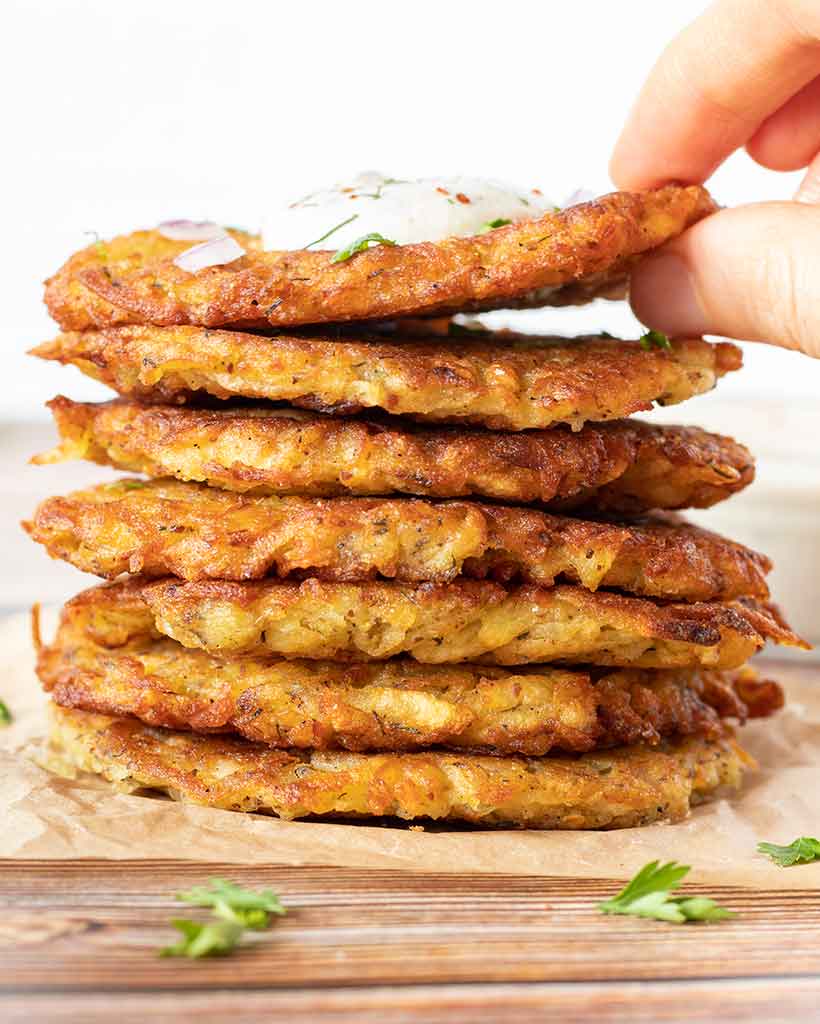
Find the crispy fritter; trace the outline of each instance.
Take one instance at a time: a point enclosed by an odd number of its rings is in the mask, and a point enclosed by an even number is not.
[[[739,672],[585,669],[572,672],[544,666],[516,670],[470,665],[424,666],[407,659],[355,665],[321,661],[285,661],[268,657],[222,660],[156,636],[150,620],[140,632],[138,618],[145,610],[134,590],[130,591],[132,608],[100,607],[93,594],[76,597],[65,606],[55,641],[38,652],[38,675],[57,704],[109,714],[135,716],[151,725],[204,732],[231,731],[274,747],[412,750],[437,745],[540,756],[554,749],[576,752],[640,742],[656,744],[664,737],[696,733],[719,734],[721,718],[765,717],[783,706],[782,689],[773,681],[759,680],[749,668]]]
[[[769,639],[789,645],[801,645],[774,608],[750,599],[726,603],[666,604],[601,591],[596,594],[571,586],[545,588],[529,585],[509,588],[485,581],[459,581],[451,584],[343,583],[263,581],[236,583],[218,580],[187,584],[174,579],[150,583],[138,577],[86,591],[73,600],[86,608],[90,634],[109,647],[129,639],[167,635],[187,647],[200,648],[219,656],[272,654],[296,658],[368,661],[408,654],[420,662],[431,664],[471,661],[505,665],[547,662],[664,668],[697,666],[736,669]]]
[[[125,572],[196,579],[248,580],[269,575],[281,577],[311,575],[327,580],[360,581],[380,576],[405,581],[450,581],[461,575],[507,581],[518,578],[548,586],[557,578],[577,582],[590,589],[605,586],[649,596],[695,600],[768,595],[765,576],[771,565],[765,557],[710,532],[659,515],[628,524],[555,516],[538,510],[458,501],[435,503],[421,499],[254,497],[172,480],[144,481],[126,479],[43,501],[25,528],[51,555],[102,577],[113,578]]]
[[[461,821],[490,826],[503,825],[548,829],[617,828],[685,818],[690,807],[724,787],[739,788],[744,772],[755,764],[731,737],[692,737],[657,748],[638,746],[572,757],[491,757],[458,752],[376,753],[280,751],[239,739],[153,729],[133,719],[120,719],[52,706],[51,761],[64,772],[70,769],[101,774],[127,792],[159,790],[182,800],[229,810],[272,814],[282,818],[386,816]]]
[[[587,425],[576,433],[562,427],[519,434],[416,427],[401,420],[349,420],[292,410],[237,407],[223,410],[143,405],[122,399],[100,404],[78,403],[59,395],[49,403],[62,443],[31,461],[42,465],[78,457],[155,477],[173,477],[255,495],[388,495],[399,492],[443,498],[476,495],[517,502],[541,502],[563,507],[582,505],[587,509],[633,513],[655,508],[707,507],[745,488],[754,479],[754,463],[749,451],[732,440],[694,428],[656,425],[629,420]]]
[[[190,327],[152,327],[148,326],[64,334],[32,350],[36,356],[73,365],[124,395],[161,403],[184,403],[202,392],[221,400],[237,397],[282,401],[316,411],[348,416],[369,408],[431,421],[481,425],[500,430],[535,429],[565,423],[578,430],[584,422],[617,419],[652,407],[653,402],[670,405],[712,389],[719,377],[741,367],[741,350],[728,343],[711,344],[701,339],[677,339],[667,348],[643,349],[638,342],[606,338],[563,339],[501,334],[482,341],[386,341],[375,338],[272,336]]]
[[[51,314],[64,329],[81,330],[101,326],[136,324],[266,327],[390,318],[405,315],[440,315],[451,312],[560,304],[623,293],[627,270],[636,257],[672,238],[717,208],[708,193],[700,187],[669,186],[644,193],[613,193],[593,201],[472,237],[401,246],[378,246],[342,262],[333,262],[333,251],[264,252],[257,237],[231,232],[248,254],[228,265],[208,268],[193,274],[176,267],[171,261],[191,244],[169,241],[156,231],[142,231],[89,247],[73,256],[47,284],[45,299]]]

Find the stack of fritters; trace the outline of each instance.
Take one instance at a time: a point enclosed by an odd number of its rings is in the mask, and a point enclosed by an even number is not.
[[[734,441],[692,428],[654,426],[623,417],[704,392],[741,363],[736,347],[693,339],[539,338],[452,330],[424,337],[418,319],[469,310],[574,302],[621,295],[631,263],[712,209],[703,190],[668,188],[641,195],[618,194],[473,238],[406,246],[377,246],[341,261],[328,252],[262,253],[258,238],[231,231],[247,255],[191,273],[172,262],[188,244],[143,231],[77,253],[47,285],[47,304],[64,332],[35,354],[75,366],[110,385],[122,397],[102,405],[52,401],[62,444],[37,462],[79,457],[146,475],[44,501],[26,529],[55,556],[112,581],[69,600],[54,643],[40,647],[38,673],[54,701],[52,744],[73,764],[131,789],[148,788],[219,807],[294,816],[393,816],[547,828],[620,827],[685,816],[691,804],[738,780],[750,763],[726,722],[770,714],[782,704],[781,690],[742,666],[767,641],[800,644],[768,600],[766,557],[682,521],[673,510],[714,505],[753,480],[752,456]]]

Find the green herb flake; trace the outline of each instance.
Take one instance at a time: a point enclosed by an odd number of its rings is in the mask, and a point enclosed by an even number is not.
[[[668,336],[661,332],[653,330],[650,330],[640,338],[640,345],[642,349],[649,351],[655,348],[663,350],[671,350],[671,344]]]
[[[495,229],[511,224],[512,220],[505,218],[497,218],[493,220],[485,222],[478,230],[475,234],[482,234]]]
[[[242,924],[234,921],[218,920],[203,923],[185,919],[175,919],[170,923],[182,934],[180,940],[173,945],[163,948],[160,952],[161,957],[185,957],[196,959],[209,956],[226,955],[235,949],[244,930]]]
[[[338,250],[334,255],[331,262],[337,263],[346,261],[356,254],[366,250],[372,245],[382,245],[395,246],[398,244],[393,240],[388,239],[377,232],[373,232],[362,236],[354,241],[346,248]]]
[[[7,705],[4,701],[0,700],[0,726],[7,726],[11,724],[13,720],[13,717]]]
[[[820,859],[820,839],[803,836],[797,838],[790,844],[782,846],[766,842],[760,842],[757,847],[757,851],[768,856],[777,864],[782,867],[787,867],[802,863],[809,863]]]
[[[87,231],[83,234],[93,236],[95,249],[100,260],[105,261],[107,260],[108,256],[107,250],[105,245],[96,231]]]
[[[358,213],[354,213],[350,217],[336,225],[323,235],[317,239],[307,244],[303,249],[308,249],[324,241],[339,230],[359,217]]]
[[[645,865],[635,876],[615,897],[598,905],[600,909],[605,914],[619,914],[636,916],[680,924],[690,921],[702,921],[711,922],[727,919],[736,916],[708,897],[671,897],[671,892],[678,887],[690,870],[689,866],[678,864],[674,861],[662,864],[657,860]]]
[[[122,489],[127,491],[141,489],[147,486],[147,482],[146,481],[131,479],[124,479],[126,480],[117,481],[111,486],[116,487],[121,487]]]
[[[260,930],[266,928],[270,922],[270,914],[283,915],[287,912],[282,905],[277,894],[270,890],[256,891],[244,888],[222,878],[211,878],[207,886],[198,886],[176,895],[178,900],[198,906],[212,908],[215,915],[226,921],[231,921],[249,929]]]

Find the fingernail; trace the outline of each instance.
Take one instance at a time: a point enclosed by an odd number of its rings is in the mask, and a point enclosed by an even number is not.
[[[638,265],[633,273],[630,286],[630,301],[636,316],[646,325],[672,336],[699,335],[708,332],[709,328],[705,312],[698,298],[695,283],[685,261],[673,251],[665,251],[649,257]]]

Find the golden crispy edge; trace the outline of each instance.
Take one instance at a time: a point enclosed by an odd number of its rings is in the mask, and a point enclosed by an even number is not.
[[[368,408],[435,422],[477,424],[500,430],[537,429],[564,422],[578,430],[584,422],[617,419],[652,407],[652,403],[675,404],[711,389],[722,375],[741,367],[741,350],[727,342],[712,344],[700,339],[675,339],[669,349],[643,349],[637,342],[598,337],[570,339],[507,335],[490,340],[459,342],[393,342],[369,338],[327,338],[286,335],[269,336],[191,327],[127,327],[100,331],[63,334],[31,351],[39,357],[71,364],[122,393],[147,401],[183,403],[202,391],[218,399],[240,397],[288,402],[315,411],[352,415]]]
[[[177,579],[146,584],[137,578],[86,591],[83,598],[89,607],[96,606],[100,629],[110,612],[119,631],[122,617],[131,615],[133,634],[155,629],[188,647],[197,647],[219,656],[243,655],[366,661],[406,655],[428,664],[476,661],[505,665],[550,662],[659,668],[689,667],[738,668],[769,640],[797,647],[802,643],[769,605],[749,599],[723,603],[672,604],[567,586],[544,588],[530,585],[508,588],[484,581],[413,585],[388,582],[350,584],[324,582],[311,578],[300,584],[280,581],[183,583]],[[139,605],[142,600],[151,608],[153,624]]]
[[[358,665],[265,658],[224,661],[153,635],[153,620],[133,590],[130,608],[100,608],[85,594],[65,605],[55,642],[39,646],[37,670],[44,687],[60,705],[109,714],[134,716],[152,725],[203,732],[232,731],[277,748],[415,749],[442,745],[504,753],[547,754],[552,748],[575,751],[641,742],[656,744],[664,736],[695,733],[716,734],[721,718],[771,715],[783,705],[782,689],[772,680],[761,680],[748,668],[734,674],[701,671],[599,670],[569,671],[542,666],[520,671],[472,666],[422,666],[408,659]]]
[[[675,236],[717,207],[702,187],[667,186],[647,193],[613,193],[588,203],[472,237],[401,246],[377,246],[336,264],[331,251],[261,252],[256,241],[245,236],[248,254],[230,264],[190,274],[170,262],[188,243],[169,243],[155,232],[141,232],[78,252],[46,285],[45,300],[52,316],[67,330],[134,323],[223,325],[263,327],[443,314],[458,311],[581,301],[608,294],[620,295],[631,260]]]
[[[461,820],[484,825],[514,824],[526,827],[563,829],[628,827],[660,820],[681,820],[692,805],[724,787],[739,787],[744,771],[755,764],[730,735],[720,738],[690,737],[660,750],[635,747],[571,758],[501,758],[455,753],[377,754],[275,751],[246,741],[154,730],[138,722],[52,707],[51,755],[66,768],[101,774],[126,791],[159,790],[188,801],[236,811],[260,811],[286,818],[313,816],[394,816],[405,819]]]
[[[441,428],[415,428],[400,421],[342,419],[300,412],[238,407],[224,410],[144,405],[120,399],[104,403],[81,403],[59,395],[48,403],[61,439],[56,447],[31,459],[37,465],[79,458],[155,477],[168,476],[255,495],[389,495],[396,492],[435,497],[485,496],[504,501],[537,502],[634,513],[654,508],[707,507],[745,488],[754,478],[754,462],[748,450],[731,439],[694,428],[656,425],[629,420],[590,425],[575,433],[563,428],[514,435]]]
[[[609,587],[650,596],[696,600],[768,595],[765,577],[771,566],[765,557],[708,531],[658,516],[631,523],[584,520],[528,509],[455,501],[434,503],[420,499],[251,497],[173,480],[147,482],[127,479],[44,500],[24,528],[55,557],[110,579],[125,571],[153,576],[173,575],[192,580],[208,578],[246,580],[272,575],[283,577],[309,574],[326,580],[361,581],[381,576],[406,581],[448,582],[460,575],[506,581],[519,578],[546,586],[561,578],[590,588]]]

